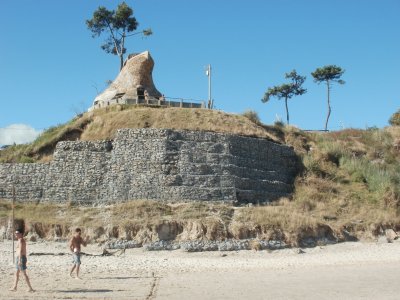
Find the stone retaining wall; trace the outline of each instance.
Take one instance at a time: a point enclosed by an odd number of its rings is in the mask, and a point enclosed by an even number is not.
[[[134,199],[187,200],[218,200],[247,203],[253,203],[271,201],[291,193],[298,166],[298,159],[292,148],[263,139],[216,133],[196,131],[179,131],[164,129],[122,129],[117,132],[115,140],[94,142],[72,141],[58,142],[53,161],[46,163],[20,164],[0,164],[0,198],[12,198],[12,185],[14,185],[19,200],[91,203],[100,203],[124,201]]]

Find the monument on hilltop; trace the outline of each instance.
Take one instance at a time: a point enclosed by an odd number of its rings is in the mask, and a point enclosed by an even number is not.
[[[105,107],[115,104],[130,104],[149,103],[149,101],[159,101],[162,96],[153,83],[152,74],[154,62],[149,52],[146,51],[138,54],[130,54],[125,62],[124,66],[116,78],[107,89],[106,89],[94,99],[92,107],[88,110]]]

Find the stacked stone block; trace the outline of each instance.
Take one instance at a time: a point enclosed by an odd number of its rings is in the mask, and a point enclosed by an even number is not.
[[[10,198],[13,184],[17,192],[17,198],[22,200],[91,203],[115,202],[137,199],[181,200],[214,200],[247,203],[267,202],[291,194],[297,170],[298,159],[292,148],[264,139],[217,133],[197,131],[180,131],[165,129],[120,129],[113,141],[87,142],[80,141],[72,142],[59,142],[54,153],[54,160],[48,163],[20,164],[0,164],[0,198]]]

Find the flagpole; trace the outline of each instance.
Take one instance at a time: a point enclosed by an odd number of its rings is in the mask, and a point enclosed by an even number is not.
[[[208,98],[209,108],[212,109],[213,107],[212,99],[211,94],[211,65],[209,64],[207,69],[208,83]]]
[[[14,220],[15,214],[14,216],[15,200],[15,188],[13,185],[12,190],[12,250],[13,264],[15,260],[14,239],[15,231],[14,224]]]

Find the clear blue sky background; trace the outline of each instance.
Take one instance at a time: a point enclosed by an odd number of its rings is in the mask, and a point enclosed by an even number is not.
[[[289,106],[291,123],[303,129],[322,129],[326,118],[326,86],[314,84],[310,73],[320,66],[335,64],[345,69],[343,86],[336,85],[332,92],[332,113],[328,129],[379,127],[387,126],[389,117],[400,107],[399,89],[400,85],[400,0],[394,0],[248,0],[213,1],[187,0],[138,0],[127,2],[133,9],[139,24],[138,31],[150,27],[155,34],[147,38],[133,37],[127,41],[128,52],[150,51],[155,61],[153,76],[156,87],[168,97],[207,99],[208,87],[205,66],[211,63],[213,70],[213,96],[217,109],[234,113],[241,113],[248,109],[256,111],[264,123],[271,124],[278,118],[286,119],[283,100],[273,99],[265,104],[260,101],[267,88],[285,82],[284,74],[294,69],[307,77],[305,85],[309,93],[290,99]],[[105,82],[116,77],[119,70],[118,57],[106,53],[100,49],[103,37],[94,39],[84,23],[101,4],[112,10],[122,1],[42,0],[0,0],[0,104],[0,144],[8,143],[10,139],[30,130],[17,130],[14,124],[24,124],[39,130],[68,121],[78,112],[85,111],[91,104],[96,94],[105,88]],[[4,129],[12,125],[15,129]]]

